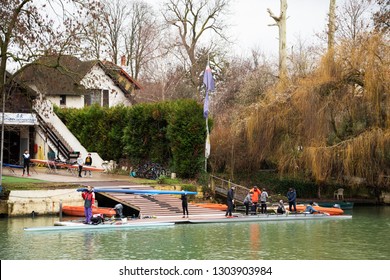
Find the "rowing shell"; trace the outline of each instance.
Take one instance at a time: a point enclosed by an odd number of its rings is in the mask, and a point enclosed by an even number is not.
[[[287,214],[289,215],[281,214],[262,215],[254,216],[234,216],[230,217],[209,219],[189,220],[188,222],[193,224],[208,223],[219,223],[250,222],[273,221],[284,221],[307,220],[330,220],[351,219],[353,215],[339,215],[335,216],[324,214],[307,214],[303,213],[301,214]]]
[[[124,223],[115,223],[111,224],[107,223],[94,225],[89,225],[81,223],[67,222],[61,222],[54,226],[40,227],[24,228],[24,231],[32,232],[41,231],[52,231],[87,230],[99,230],[103,229],[108,230],[116,229],[114,230],[123,229],[141,228],[148,227],[154,227],[171,226],[175,224],[172,222],[146,222]]]
[[[196,195],[197,193],[198,192],[188,191],[180,191],[160,190],[151,190],[127,189],[105,189],[97,188],[99,189],[95,189],[92,191],[98,193],[98,192],[119,193],[131,194],[146,195],[158,195],[162,194],[179,195],[185,194],[188,195]],[[87,188],[81,188],[77,189],[78,192],[82,192],[87,191]]]

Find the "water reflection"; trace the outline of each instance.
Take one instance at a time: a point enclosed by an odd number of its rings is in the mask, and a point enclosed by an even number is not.
[[[387,238],[390,227],[390,207],[370,207],[353,209],[353,219],[349,220],[317,221],[300,221],[253,223],[239,223],[192,225],[188,224],[157,228],[141,228],[126,230],[54,232],[23,232],[24,227],[48,226],[53,224],[57,217],[49,217],[0,219],[0,239],[2,243],[0,249],[0,259],[130,259],[136,259],[140,260],[153,259],[173,260],[178,259],[185,260],[264,259],[268,260],[289,259],[311,260],[334,259],[390,259],[390,245]]]

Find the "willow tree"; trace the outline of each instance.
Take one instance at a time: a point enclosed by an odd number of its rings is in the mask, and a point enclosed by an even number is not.
[[[274,18],[275,24],[270,25],[272,26],[277,26],[279,31],[279,77],[282,82],[287,78],[287,61],[286,36],[287,6],[287,0],[280,0],[280,12],[279,16],[277,16],[269,9],[267,10],[271,18]]]

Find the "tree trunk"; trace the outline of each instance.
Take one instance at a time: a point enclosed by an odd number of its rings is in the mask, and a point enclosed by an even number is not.
[[[274,25],[278,26],[279,32],[279,78],[282,82],[286,79],[287,75],[287,66],[286,33],[286,24],[287,16],[286,18],[287,8],[287,0],[280,0],[280,3],[281,9],[279,17],[275,16],[269,8],[268,12],[273,19],[274,19],[276,23],[272,25]]]
[[[328,51],[332,51],[334,48],[335,40],[335,36],[336,16],[336,0],[330,0],[329,12],[328,31]]]

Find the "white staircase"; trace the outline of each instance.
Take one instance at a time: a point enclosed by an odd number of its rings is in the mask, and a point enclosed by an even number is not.
[[[69,130],[53,111],[53,106],[51,102],[46,100],[41,101],[37,99],[34,105],[34,109],[40,117],[41,117],[48,127],[50,127],[61,140],[62,143],[71,151],[77,151],[81,153],[83,159],[86,157],[88,152],[91,153],[93,165],[97,167],[102,167],[103,161],[99,154],[95,152],[87,151],[81,144],[78,140]],[[61,160],[66,160],[63,155],[59,152],[57,144],[52,142],[46,137],[41,129],[36,130],[42,138],[52,150],[57,152],[57,154]]]

